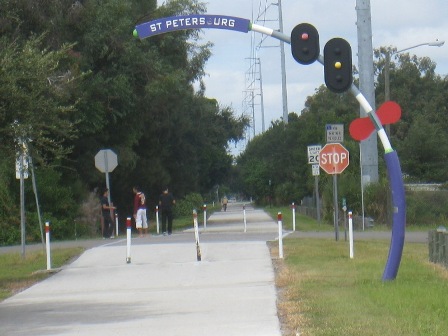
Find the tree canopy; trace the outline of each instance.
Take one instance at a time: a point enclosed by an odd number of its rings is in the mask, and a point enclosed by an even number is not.
[[[198,30],[179,31],[143,40],[134,39],[132,32],[136,24],[166,16],[205,13],[206,5],[198,0],[171,0],[158,7],[156,0],[47,1],[4,0],[0,17],[0,104],[1,164],[9,173],[5,175],[4,194],[17,197],[13,180],[17,138],[24,138],[32,148],[36,171],[44,175],[56,170],[56,184],[52,188],[70,190],[69,195],[77,204],[86,198],[86,193],[105,184],[104,175],[94,168],[94,157],[100,149],[109,148],[117,152],[119,164],[111,175],[111,196],[125,218],[132,205],[132,186],[139,185],[147,194],[152,208],[164,186],[169,185],[178,198],[193,192],[206,194],[216,185],[225,183],[232,168],[232,158],[228,150],[228,142],[241,140],[248,121],[242,117],[236,117],[230,107],[220,106],[215,99],[206,97],[202,78],[205,74],[205,65],[211,54],[212,43],[200,40]],[[44,198],[42,203],[49,213],[54,211]],[[40,186],[42,195],[47,195],[45,186]],[[200,90],[196,91],[193,84],[200,82]]]

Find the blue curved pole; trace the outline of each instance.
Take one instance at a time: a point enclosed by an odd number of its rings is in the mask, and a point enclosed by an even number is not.
[[[383,281],[395,280],[401,260],[405,237],[406,209],[406,204],[404,186],[399,159],[396,151],[392,149],[390,142],[384,129],[375,112],[362,94],[356,86],[352,83],[351,91],[373,123],[384,148],[385,152],[385,158],[388,174],[388,178],[392,193],[392,200],[394,212],[393,216],[391,241],[388,258],[386,264],[382,277]]]
[[[392,199],[394,212],[393,217],[391,242],[388,257],[382,279],[384,281],[393,280],[396,278],[401,260],[405,239],[406,205],[404,187],[399,159],[397,153],[392,147],[385,131],[375,112],[363,95],[356,86],[352,83],[350,90],[375,126],[377,134],[381,141],[385,152],[385,159],[388,172],[389,183],[392,191]],[[136,26],[134,32],[134,36],[141,39],[171,31],[186,29],[196,29],[209,28],[233,30],[247,33],[250,30],[270,36],[289,44],[291,43],[290,37],[273,29],[251,23],[249,20],[235,17],[216,15],[205,15],[194,15],[164,18],[152,21]],[[318,60],[323,66],[324,60],[323,55],[319,55]]]
[[[406,203],[404,187],[399,159],[396,151],[385,153],[385,159],[387,167],[390,187],[392,192],[393,214],[393,222],[391,242],[388,258],[382,277],[383,281],[393,280],[396,278],[400,264],[404,245],[405,237],[406,213]]]

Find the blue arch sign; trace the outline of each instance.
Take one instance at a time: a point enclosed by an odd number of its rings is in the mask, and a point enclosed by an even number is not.
[[[185,16],[177,16],[162,18],[147,22],[136,26],[133,34],[142,39],[156,35],[174,31],[190,29],[202,29],[207,28],[232,30],[247,33],[250,29],[251,22],[247,19],[229,16],[217,15],[189,15]]]

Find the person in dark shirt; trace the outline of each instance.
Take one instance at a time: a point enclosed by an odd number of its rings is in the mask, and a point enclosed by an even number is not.
[[[105,188],[101,197],[100,198],[101,208],[101,212],[102,214],[104,227],[103,228],[103,238],[113,238],[113,221],[111,215],[111,210],[115,210],[115,207],[109,205],[108,197],[109,189]]]
[[[163,191],[159,198],[159,207],[161,211],[162,218],[162,231],[164,235],[172,235],[173,213],[173,205],[175,205],[175,200],[173,196],[169,191],[167,186]]]

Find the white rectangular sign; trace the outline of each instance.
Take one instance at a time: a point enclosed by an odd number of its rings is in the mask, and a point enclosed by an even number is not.
[[[320,145],[312,145],[307,147],[308,159],[308,163],[311,164],[319,164],[319,153],[321,150],[322,146]]]
[[[320,168],[319,164],[313,164],[312,167],[312,175],[315,176],[319,176],[320,174]]]
[[[326,127],[326,139],[327,143],[342,143],[344,140],[344,125],[342,124],[327,124]]]
[[[29,174],[28,171],[29,164],[27,155],[19,154],[20,155],[16,156],[16,165],[15,163],[16,171],[16,179],[20,179],[21,175],[21,169],[23,172],[23,178],[26,179],[27,179]]]

